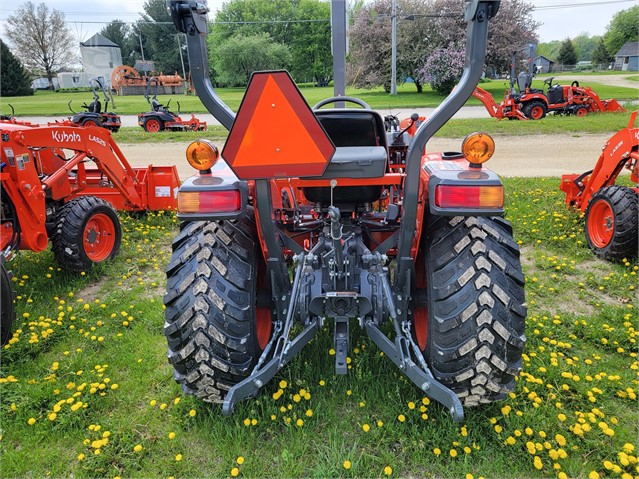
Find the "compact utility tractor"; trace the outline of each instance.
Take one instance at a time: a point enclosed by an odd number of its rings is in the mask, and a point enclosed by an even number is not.
[[[108,109],[110,98],[102,82],[99,78],[91,78],[90,83],[94,98],[88,106],[85,102],[82,106],[87,111],[76,113],[71,107],[71,100],[67,105],[74,115],[69,121],[62,124],[73,126],[98,126],[103,127],[111,131],[115,132],[119,131],[121,124],[121,119],[119,115],[114,112],[109,112]],[[99,95],[96,90],[96,84],[101,90],[104,97],[104,108],[103,110]]]
[[[594,168],[581,174],[568,174],[562,176],[561,190],[566,193],[566,205],[585,213],[585,232],[588,244],[597,256],[607,260],[618,261],[637,257],[638,249],[639,209],[638,205],[639,183],[639,128],[635,126],[637,111],[631,114],[627,128],[621,130],[610,138],[604,147]],[[634,183],[634,187],[615,185],[617,179],[624,169],[630,170],[630,181]]]
[[[10,301],[4,300],[12,294],[5,263],[18,250],[44,251],[51,240],[53,254],[62,269],[76,272],[89,270],[93,265],[114,258],[118,253],[121,241],[121,229],[116,210],[138,211],[175,209],[179,179],[175,166],[149,166],[145,168],[132,168],[108,131],[95,126],[82,128],[52,124],[45,126],[0,121],[0,133],[2,140],[0,178],[1,182],[0,261],[2,265],[2,344],[9,339],[11,323],[14,315]]]
[[[504,93],[504,97],[501,103],[497,104],[490,93],[477,86],[472,95],[482,102],[491,116],[500,120],[505,118],[525,120],[529,119],[536,120],[544,118],[550,112],[557,114],[573,115],[581,117],[594,112],[622,112],[626,110],[614,99],[603,101],[591,87],[580,87],[579,81],[573,81],[571,85],[552,84],[554,77],[550,77],[544,80],[544,87],[540,89],[532,88],[535,66],[533,62],[534,54],[534,45],[529,45],[524,49],[529,52],[528,56],[529,70],[520,72],[516,77],[516,52],[513,53],[511,65],[510,86]]]
[[[481,165],[494,153],[494,140],[482,132],[467,136],[459,152],[431,153],[424,150],[428,140],[466,102],[482,74],[489,21],[497,12],[500,0],[466,0],[464,16],[468,23],[467,66],[456,90],[410,135],[410,127],[421,119],[415,114],[403,129],[395,119],[385,121],[363,101],[345,96],[331,97],[310,108],[286,71],[254,72],[237,116],[216,96],[208,78],[206,48],[207,4],[191,0],[167,0],[175,26],[186,34],[194,85],[202,101],[221,124],[231,130],[221,155],[206,139],[190,144],[186,158],[200,172],[183,183],[178,192],[178,213],[181,224],[167,271],[164,329],[175,378],[184,391],[211,402],[223,402],[223,412],[229,415],[238,401],[255,395],[328,323],[334,331],[335,373],[346,374],[350,327],[360,327],[425,395],[444,405],[456,421],[464,419],[463,407],[504,399],[514,387],[525,343],[524,277],[511,226],[504,218],[504,189],[498,176]]]
[[[157,99],[157,91],[159,84],[158,78],[152,77],[148,80],[145,97],[151,107],[151,111],[138,114],[138,123],[145,131],[154,133],[165,130],[180,131],[203,131],[207,129],[206,122],[199,121],[192,113],[190,119],[186,120],[182,120],[180,116],[180,103],[178,102],[178,113],[174,113],[169,110],[170,98],[166,106],[162,105]],[[152,85],[155,89],[152,98],[149,95]]]

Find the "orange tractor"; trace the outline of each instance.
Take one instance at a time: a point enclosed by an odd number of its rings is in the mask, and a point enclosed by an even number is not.
[[[516,62],[517,51],[513,53],[511,65],[510,86],[504,93],[504,97],[501,103],[497,104],[490,93],[480,87],[476,87],[473,96],[482,102],[491,116],[500,120],[504,118],[525,120],[527,119],[538,120],[543,118],[550,112],[581,117],[594,112],[610,112],[625,111],[615,99],[603,100],[589,87],[580,87],[578,80],[569,85],[552,84],[554,77],[550,77],[544,80],[544,89],[532,89],[532,80],[534,76],[534,63],[535,45],[530,44],[523,49],[528,52],[528,71],[521,72],[516,79],[518,88],[515,88]]]
[[[61,268],[70,271],[86,271],[96,264],[114,258],[120,249],[121,229],[116,209],[130,211],[175,209],[179,180],[176,167],[150,166],[143,168],[131,167],[107,130],[99,127],[74,127],[53,124],[42,126],[3,120],[0,124],[2,143],[0,171],[1,186],[0,261],[2,265],[2,328],[0,336],[3,344],[9,337],[13,315],[10,302],[4,300],[12,294],[4,262],[19,250],[44,251],[51,241],[53,254]]]
[[[637,257],[639,219],[638,197],[639,169],[639,128],[634,126],[637,115],[636,111],[631,114],[627,128],[622,129],[608,140],[594,168],[582,174],[568,174],[562,176],[561,190],[566,193],[566,204],[585,213],[585,233],[589,247],[601,258],[614,261]],[[630,180],[635,184],[634,188],[614,184],[624,168],[630,171]]]
[[[193,0],[167,1],[174,24],[186,35],[194,86],[204,105],[230,133],[221,155],[208,140],[195,141],[187,149],[187,161],[199,171],[183,183],[178,192],[178,218],[182,222],[167,271],[164,330],[175,378],[185,392],[211,402],[224,402],[222,412],[229,415],[238,401],[255,395],[328,324],[333,332],[336,374],[347,374],[351,327],[359,327],[424,394],[444,405],[455,420],[463,421],[465,407],[502,400],[514,389],[525,343],[524,277],[511,226],[504,218],[504,188],[498,176],[483,165],[494,152],[494,141],[484,133],[469,134],[458,152],[426,152],[426,143],[461,107],[471,95],[483,72],[489,21],[498,11],[500,0],[465,0],[465,18],[468,24],[467,65],[458,87],[428,119],[385,120],[361,100],[336,94],[310,108],[286,71],[254,72],[237,115],[215,93],[209,79],[206,40],[208,24],[206,3]],[[345,14],[338,0],[332,5],[334,52],[345,52]]]

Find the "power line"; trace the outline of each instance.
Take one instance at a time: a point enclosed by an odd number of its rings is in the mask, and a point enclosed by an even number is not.
[[[636,0],[603,0],[601,1],[597,1],[585,3],[576,3],[556,4],[540,6],[534,6],[531,10],[538,11],[549,10],[569,8],[580,7],[584,7],[602,5],[621,3],[627,3],[632,2],[636,3]]]

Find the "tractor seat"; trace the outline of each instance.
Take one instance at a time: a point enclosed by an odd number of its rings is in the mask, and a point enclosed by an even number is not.
[[[154,98],[151,102],[152,107],[153,111],[160,111],[162,108],[162,104],[160,103],[155,99]]]
[[[101,111],[101,104],[99,100],[95,100],[91,102],[88,107],[88,112],[95,113],[100,113]]]
[[[330,179],[349,178],[353,179],[382,177],[387,170],[388,160],[388,152],[386,146],[386,136],[382,118],[378,113],[370,110],[354,109],[327,109],[314,112],[320,123],[336,147],[336,151],[323,175],[308,179]],[[382,192],[382,186],[378,185],[364,186],[348,186],[340,187],[339,182],[333,193],[333,199],[335,203],[360,203],[377,201],[380,197]],[[329,203],[331,199],[331,187],[306,187],[302,189],[307,199],[316,203]]]

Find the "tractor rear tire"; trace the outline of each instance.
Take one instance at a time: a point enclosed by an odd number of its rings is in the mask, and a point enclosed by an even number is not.
[[[530,119],[534,120],[538,120],[542,119],[546,116],[547,112],[547,106],[541,101],[530,101],[523,106],[522,110],[525,116]]]
[[[611,261],[619,261],[637,257],[639,220],[638,195],[633,189],[615,185],[598,190],[592,197],[588,205],[585,215],[585,232],[588,244],[597,256],[603,259]]]
[[[425,245],[427,285],[428,325],[425,357],[435,378],[456,393],[466,407],[504,399],[515,387],[515,378],[521,370],[521,360],[526,340],[524,333],[526,311],[524,291],[524,277],[521,266],[518,247],[512,237],[512,227],[505,219],[497,217],[435,217],[428,229]]]
[[[250,374],[272,334],[271,308],[258,307],[258,279],[262,257],[253,214],[250,209],[245,216],[236,220],[190,222],[183,227],[173,243],[173,255],[167,270],[167,292],[164,298],[165,316],[164,332],[168,342],[168,359],[174,368],[174,377],[185,393],[194,395],[208,402],[222,402],[228,390]]]
[[[88,271],[94,265],[114,258],[118,254],[121,242],[121,226],[116,212],[109,202],[100,198],[92,196],[77,197],[65,204],[59,211],[52,236],[52,249],[57,262],[65,270],[75,272]]]
[[[1,270],[0,273],[0,288],[1,286],[0,297],[1,304],[0,313],[0,347],[5,345],[11,337],[12,333],[12,327],[16,316],[14,302],[14,293],[11,284],[11,279],[10,275],[6,269],[3,260],[0,259]]]

